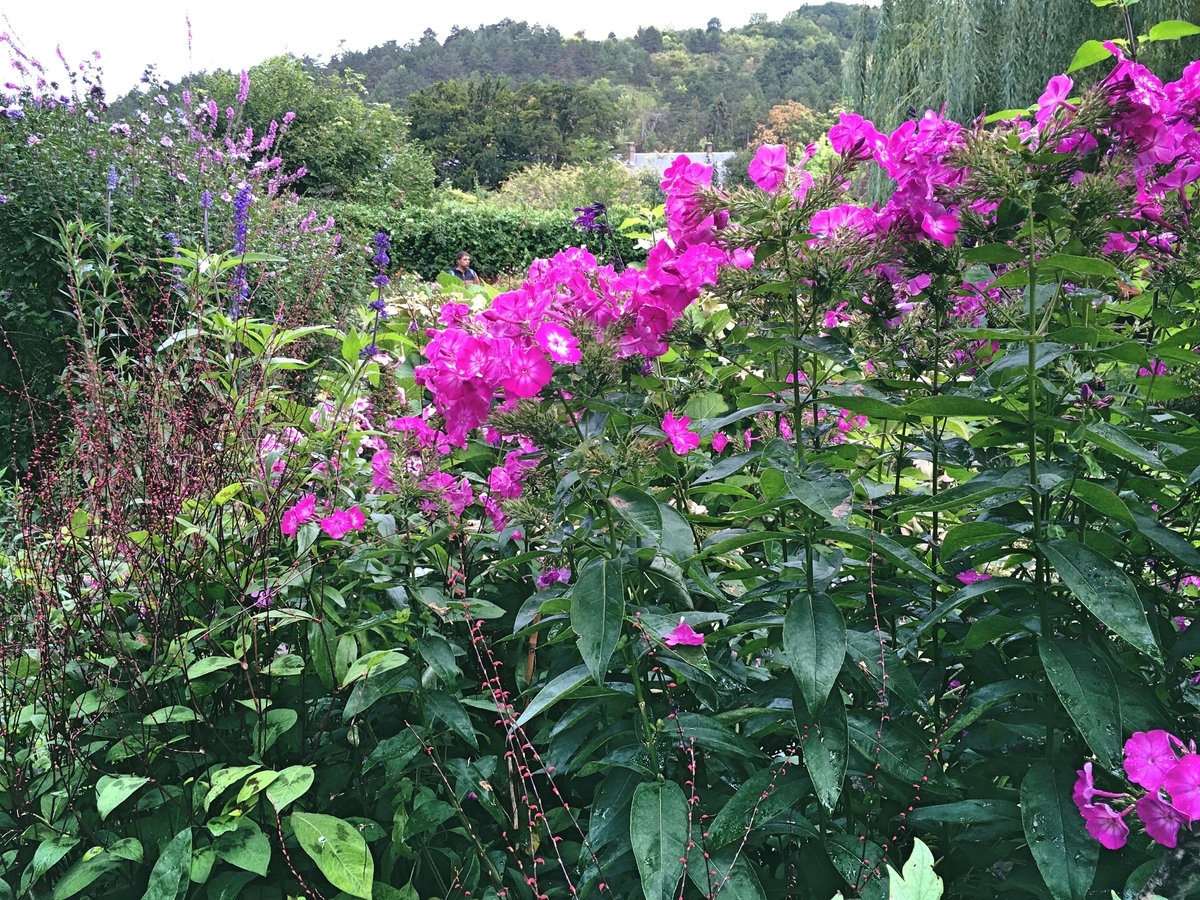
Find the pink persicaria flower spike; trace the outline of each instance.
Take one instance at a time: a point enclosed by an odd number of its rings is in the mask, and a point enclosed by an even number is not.
[[[1116,850],[1124,846],[1130,833],[1124,817],[1133,810],[1132,806],[1120,812],[1105,803],[1087,805],[1081,810],[1089,834],[1107,849]]]
[[[1147,834],[1159,844],[1168,848],[1176,848],[1179,828],[1189,823],[1189,818],[1172,806],[1153,794],[1147,794],[1138,800],[1135,807],[1138,816],[1143,823]]]
[[[570,331],[561,325],[545,321],[536,331],[535,340],[550,356],[555,362],[569,364],[579,363],[582,355],[578,345],[578,341]]]
[[[1200,820],[1200,756],[1193,752],[1184,756],[1163,778],[1162,786],[1170,796],[1172,806],[1192,822]]]
[[[281,522],[281,532],[288,536],[295,536],[300,525],[304,524],[312,519],[315,513],[315,495],[308,494],[303,497],[293,506],[284,512]]]
[[[667,647],[681,646],[700,646],[704,644],[704,635],[694,630],[681,618],[678,626],[664,636],[663,641]]]
[[[670,441],[676,454],[685,455],[690,451],[698,448],[700,441],[699,435],[687,429],[691,421],[687,415],[676,419],[672,411],[668,411],[661,423],[662,430]]]
[[[761,189],[769,193],[775,193],[786,179],[787,171],[787,148],[782,145],[764,145],[759,147],[748,169],[748,174],[751,180]]]
[[[1162,786],[1164,778],[1177,764],[1178,758],[1172,746],[1171,736],[1165,730],[1158,729],[1150,731],[1134,733],[1124,745],[1124,768],[1131,782],[1150,791],[1156,791]]]

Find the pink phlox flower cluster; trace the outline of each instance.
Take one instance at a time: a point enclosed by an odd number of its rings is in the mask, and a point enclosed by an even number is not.
[[[989,574],[979,572],[973,568],[956,574],[955,578],[965,586],[969,586],[978,583],[989,580],[993,577]]]
[[[1151,361],[1149,367],[1140,367],[1138,371],[1138,375],[1143,377],[1152,376],[1157,376],[1161,377],[1169,375],[1169,369],[1162,361],[1157,359]]]
[[[460,479],[441,471],[435,471],[426,476],[420,483],[420,487],[448,505],[455,515],[461,517],[466,508],[476,500],[468,478],[464,476]],[[437,500],[422,502],[422,509],[432,514],[438,512]]]
[[[529,473],[538,467],[537,459],[531,459],[525,450],[515,450],[507,453],[503,464],[492,468],[488,480],[490,491],[503,499],[517,499],[522,495],[524,482]]]
[[[281,519],[281,532],[287,536],[295,536],[300,525],[305,524],[315,516],[315,495],[310,493],[305,495],[295,504],[284,512]]]
[[[762,190],[768,193],[776,193],[786,180],[788,171],[787,158],[787,148],[783,145],[762,145],[757,150],[748,168],[749,178]]]
[[[349,531],[361,530],[365,524],[365,517],[361,509],[356,505],[346,510],[334,509],[327,517],[320,519],[320,527],[328,536],[334,539],[342,539]]]
[[[385,446],[375,452],[371,459],[370,464],[372,472],[372,489],[378,492],[394,491],[395,485],[391,478],[391,471],[392,453]]]
[[[567,584],[570,580],[571,574],[569,568],[553,568],[544,572],[537,577],[536,582],[537,587],[543,590],[555,584]]]
[[[1147,834],[1158,843],[1169,848],[1177,847],[1179,830],[1200,821],[1200,758],[1193,743],[1185,745],[1181,739],[1161,729],[1134,733],[1124,745],[1124,769],[1131,783],[1147,791],[1134,802],[1130,794],[1103,791],[1095,788],[1091,763],[1087,762],[1079,772],[1072,799],[1083,814],[1088,832],[1107,849],[1120,849],[1126,842],[1130,830],[1123,818],[1135,809]],[[1126,808],[1118,810],[1108,802],[1096,802],[1095,797],[1117,800]]]
[[[661,423],[662,430],[671,443],[675,453],[679,455],[685,455],[689,452],[699,447],[700,439],[698,434],[687,429],[691,421],[689,416],[683,416],[677,419],[672,411],[667,411]]]
[[[849,313],[845,312],[849,304],[845,300],[832,309],[828,310],[824,313],[823,325],[826,330],[831,330],[842,326],[850,321],[851,317]]]

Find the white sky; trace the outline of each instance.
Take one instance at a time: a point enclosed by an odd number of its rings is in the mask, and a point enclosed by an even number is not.
[[[134,87],[146,63],[156,63],[161,76],[173,81],[190,71],[247,68],[271,56],[286,52],[328,59],[344,40],[346,49],[363,50],[393,39],[402,44],[419,38],[426,28],[432,28],[443,41],[453,25],[474,28],[506,18],[552,26],[567,36],[583,28],[588,38],[604,38],[611,30],[621,37],[632,35],[639,26],[702,27],[714,16],[727,28],[745,25],[753,12],[762,12],[775,21],[802,4],[797,0],[749,0],[740,16],[732,13],[730,0],[690,0],[685,4],[653,4],[638,0],[562,3],[555,0],[459,0],[455,2],[419,3],[408,0],[292,0],[106,0],[47,0],[10,3],[0,2],[0,28],[18,37],[28,52],[56,74],[61,70],[54,51],[59,44],[68,61],[75,63],[99,50],[106,88],[112,98]],[[9,79],[7,64],[0,60],[1,82]],[[190,18],[192,39],[189,53],[186,18]]]

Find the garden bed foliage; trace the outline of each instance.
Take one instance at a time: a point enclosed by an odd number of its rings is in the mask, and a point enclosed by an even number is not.
[[[158,289],[133,297],[126,234],[65,216],[59,242],[73,336],[63,385],[70,417],[16,491],[0,567],[5,609],[0,656],[0,895],[42,897],[612,898],[658,900],[935,896],[1097,898],[1144,889],[1185,896],[1195,844],[1199,552],[1194,540],[1200,448],[1195,391],[1197,246],[1190,215],[1200,168],[1200,62],[1165,86],[1132,59],[1136,46],[1110,44],[1083,61],[1109,69],[1086,93],[1058,75],[1032,108],[962,125],[929,111],[886,134],[846,113],[828,135],[836,155],[816,178],[775,146],[761,147],[749,169],[754,187],[714,192],[709,168],[680,159],[666,172],[664,221],[628,225],[654,238],[644,267],[625,268],[577,247],[534,262],[516,290],[452,292],[397,279],[390,235],[341,251],[375,280],[339,319],[310,301],[313,227],[284,191],[287,170],[255,142],[191,170],[168,205],[193,227],[135,276]],[[105,204],[163,153],[122,137],[98,149],[96,172],[128,160]],[[180,105],[182,159],[201,160],[216,113],[195,97]],[[257,210],[294,208],[296,228],[256,232]],[[877,206],[857,199],[873,166],[895,185]],[[26,126],[54,110],[30,93],[10,121]],[[85,122],[88,98],[63,101]]]

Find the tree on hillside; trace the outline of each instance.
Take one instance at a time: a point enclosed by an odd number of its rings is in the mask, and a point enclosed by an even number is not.
[[[600,89],[588,86],[573,86],[555,82],[533,82],[512,88],[500,78],[486,77],[477,81],[453,80],[437,83],[409,97],[412,135],[427,147],[435,158],[439,177],[459,188],[496,187],[512,173],[533,162],[557,166],[596,154],[596,147],[607,153],[619,121],[616,104]]]
[[[872,38],[867,35],[870,23],[862,19],[845,68],[845,95],[850,106],[875,121],[882,128],[894,128],[910,111],[945,107],[948,116],[965,122],[981,112],[1027,106],[1044,88],[1049,78],[1066,70],[1082,42],[1125,36],[1126,24],[1115,6],[1099,8],[1083,0],[883,0]],[[1195,21],[1200,14],[1200,0],[1145,0],[1129,7],[1135,34],[1145,33],[1156,22],[1172,19]],[[1146,47],[1141,59],[1165,77],[1176,77],[1183,63],[1195,57],[1200,48],[1200,39],[1193,38]],[[1088,71],[1079,77],[1086,82]]]

